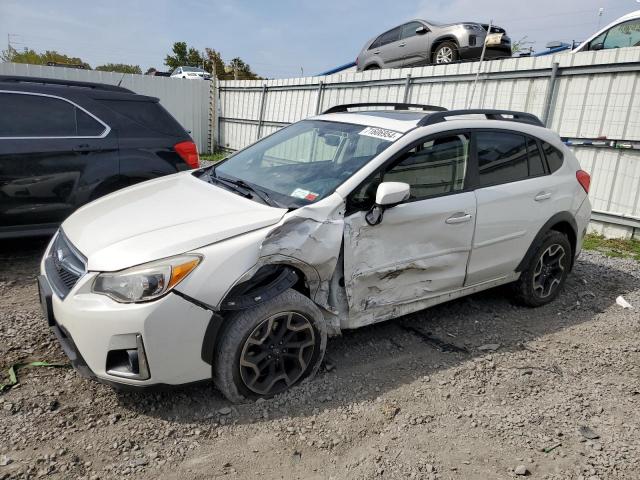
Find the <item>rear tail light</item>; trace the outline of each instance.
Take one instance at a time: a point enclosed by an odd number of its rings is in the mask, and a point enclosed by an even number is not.
[[[174,149],[178,154],[192,169],[199,168],[199,156],[198,152],[197,147],[193,141],[183,141],[174,145]]]
[[[586,172],[582,170],[577,170],[576,175],[577,180],[583,188],[587,194],[588,192],[589,194],[590,182],[590,175]]]

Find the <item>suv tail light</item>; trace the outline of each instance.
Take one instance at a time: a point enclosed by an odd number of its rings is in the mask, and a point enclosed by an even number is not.
[[[190,167],[194,169],[199,168],[199,156],[198,152],[197,147],[193,141],[183,141],[174,145],[174,149],[178,154]]]
[[[590,175],[586,172],[582,170],[577,170],[576,175],[577,180],[583,188],[587,194],[589,193],[590,183]]]

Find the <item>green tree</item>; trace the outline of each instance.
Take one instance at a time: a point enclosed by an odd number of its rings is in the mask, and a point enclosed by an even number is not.
[[[108,64],[97,66],[94,70],[101,71],[112,72],[132,74],[143,74],[139,65],[120,64],[122,63],[115,64],[111,63],[106,63]]]
[[[39,53],[32,49],[25,48],[23,51],[18,51],[14,48],[10,48],[1,52],[0,58],[6,62],[22,63],[38,65],[45,65],[50,62],[58,64],[81,65],[87,69],[91,69],[90,65],[78,57],[71,57],[65,54],[60,53],[56,51],[50,51],[48,50],[43,53]]]
[[[196,48],[188,47],[187,42],[175,42],[172,47],[172,53],[165,57],[165,65],[172,70],[180,66],[190,66],[202,68],[208,72],[213,74],[220,79],[260,79],[260,77],[252,71],[249,65],[239,58],[234,58],[226,65],[223,59],[221,53],[211,48],[205,48],[204,53],[200,53]]]
[[[250,66],[241,59],[237,57],[232,59],[229,63],[228,70],[231,74],[231,78],[234,78],[243,80],[256,79],[262,78],[256,74],[251,70]]]
[[[173,54],[165,56],[165,65],[172,69],[174,69],[180,66],[187,66],[202,67],[205,60],[197,49],[190,47],[188,49],[186,42],[174,42],[172,49]]]

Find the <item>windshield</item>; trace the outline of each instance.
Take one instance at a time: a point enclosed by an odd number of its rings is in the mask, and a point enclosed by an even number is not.
[[[390,130],[351,124],[316,120],[305,120],[289,126],[235,154],[222,163],[215,167],[214,176],[239,179],[265,191],[282,205],[289,207],[297,207],[314,202],[330,194],[340,185],[375,156],[387,148],[401,134]]]
[[[194,67],[184,66],[182,68],[184,72],[190,72],[207,73],[202,69]]]

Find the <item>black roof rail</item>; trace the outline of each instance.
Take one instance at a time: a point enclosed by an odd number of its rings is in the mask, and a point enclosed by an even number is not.
[[[82,87],[98,90],[125,93],[134,93],[134,92],[126,88],[118,86],[100,83],[86,82],[69,80],[22,76],[14,76],[0,75],[0,82],[23,83],[29,83],[47,85]]]
[[[538,117],[530,113],[506,110],[484,109],[467,109],[465,110],[454,110],[443,112],[437,112],[429,115],[423,118],[418,122],[418,126],[424,126],[439,123],[445,121],[447,117],[478,114],[485,115],[488,120],[498,120],[518,122],[538,126],[545,126]]]
[[[365,103],[357,103],[336,105],[324,111],[323,114],[343,112],[348,112],[349,108],[382,106],[387,107],[394,107],[394,110],[408,110],[411,108],[418,108],[424,111],[434,111],[439,112],[448,110],[445,107],[421,104],[406,103],[386,102],[367,102]]]

